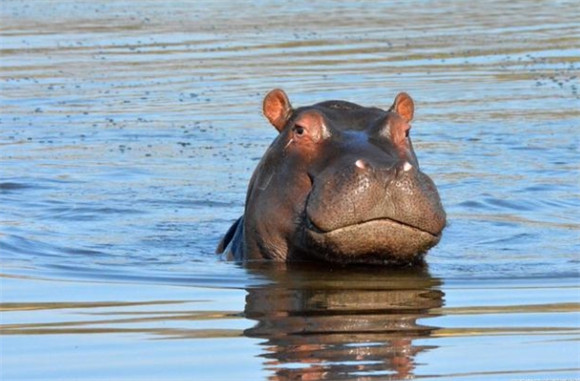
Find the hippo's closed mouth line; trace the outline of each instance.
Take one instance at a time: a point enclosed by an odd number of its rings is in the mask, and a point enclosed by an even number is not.
[[[441,233],[436,234],[411,225],[407,224],[388,218],[380,218],[372,219],[357,223],[349,225],[326,231],[322,230],[313,223],[309,217],[307,217],[307,229],[315,233],[324,235],[327,234],[334,234],[338,233],[343,230],[345,231],[352,228],[356,227],[360,227],[366,224],[381,222],[387,223],[391,225],[405,227],[413,230],[417,232],[428,234],[435,238],[439,238],[441,235]]]

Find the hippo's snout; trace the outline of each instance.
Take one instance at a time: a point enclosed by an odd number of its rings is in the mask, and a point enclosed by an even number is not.
[[[387,219],[436,235],[440,234],[444,227],[446,218],[438,193],[431,179],[406,160],[385,168],[378,168],[368,160],[358,159],[351,165],[345,165],[337,170],[330,168],[319,175],[315,180],[307,203],[306,214],[313,225],[321,231],[326,232],[372,220]]]
[[[361,159],[351,160],[351,164],[328,168],[315,179],[306,207],[307,228],[310,236],[326,250],[330,247],[335,249],[337,255],[360,256],[383,253],[412,256],[418,252],[423,252],[436,244],[446,223],[446,217],[437,191],[431,179],[407,160],[402,160],[390,165],[379,165],[369,159]]]

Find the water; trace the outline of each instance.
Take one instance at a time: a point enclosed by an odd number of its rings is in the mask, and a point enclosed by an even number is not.
[[[198,380],[297,379],[572,379],[580,377],[580,279],[580,188],[579,137],[580,15],[574,1],[462,2],[458,1],[362,2],[353,1],[297,2],[249,1],[245,2],[69,1],[5,1],[0,4],[0,271],[1,275],[0,375],[1,379],[194,379]],[[283,87],[297,106],[335,98],[387,108],[398,91],[410,92],[417,106],[412,135],[422,168],[436,181],[450,221],[440,244],[429,253],[427,269],[399,269],[258,265],[245,268],[217,259],[213,249],[231,222],[241,214],[247,182],[255,165],[277,132],[260,115],[261,98],[273,87]]]

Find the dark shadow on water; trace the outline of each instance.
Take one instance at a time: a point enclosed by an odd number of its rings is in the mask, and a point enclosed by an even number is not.
[[[361,268],[352,269],[323,267],[319,264],[313,265],[255,265],[248,270],[267,278],[273,283],[247,289],[245,316],[258,322],[255,326],[243,332],[247,337],[264,339],[263,345],[264,368],[272,372],[269,378],[273,380],[296,379],[300,380],[339,379],[406,379],[413,375],[416,354],[436,347],[414,344],[415,340],[428,337],[438,328],[419,323],[418,319],[435,316],[429,310],[442,307],[444,294],[440,289],[443,281],[431,276],[426,268],[409,269]]]

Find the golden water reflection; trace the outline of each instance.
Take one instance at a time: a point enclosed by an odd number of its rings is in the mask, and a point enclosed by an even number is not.
[[[441,280],[431,277],[425,269],[389,272],[366,269],[357,272],[338,270],[313,276],[313,270],[294,271],[262,270],[262,274],[272,277],[276,284],[247,290],[245,316],[257,321],[256,326],[245,331],[246,336],[264,339],[264,367],[272,372],[272,379],[338,379],[350,375],[380,377],[387,375],[397,378],[406,378],[413,374],[417,353],[437,348],[429,345],[416,344],[414,340],[431,336],[438,328],[418,320],[436,315],[432,311],[441,308],[444,302],[444,293],[440,290]]]

